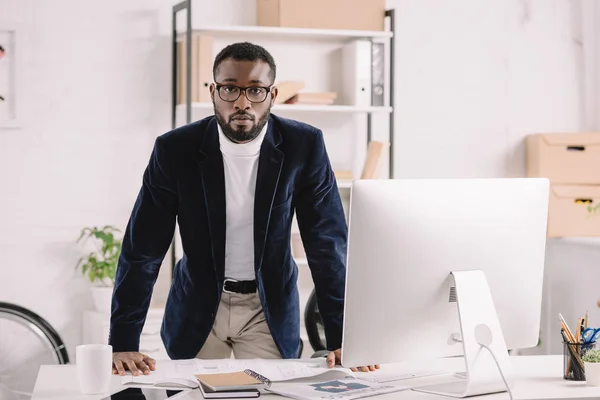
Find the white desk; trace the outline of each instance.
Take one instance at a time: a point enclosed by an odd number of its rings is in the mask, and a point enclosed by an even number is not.
[[[552,399],[600,399],[600,387],[587,387],[584,382],[577,382],[567,381],[562,378],[562,356],[520,356],[511,358],[515,371],[519,377],[513,393],[515,399],[545,400]],[[75,365],[65,366],[44,366],[40,369],[36,383],[32,400],[100,400],[103,395],[80,395],[77,383]],[[381,400],[439,400],[445,397],[410,391],[404,391],[381,396]],[[432,367],[439,370],[450,371],[465,370],[461,359],[442,360]],[[416,386],[440,382],[443,378],[438,376],[399,381],[399,385]],[[509,399],[507,392],[498,394],[474,397],[470,399],[492,400]],[[111,393],[117,392],[121,388],[120,377],[115,375],[111,384]],[[195,389],[186,399],[202,399],[201,394]],[[272,395],[260,396],[266,400],[286,399],[283,397]]]

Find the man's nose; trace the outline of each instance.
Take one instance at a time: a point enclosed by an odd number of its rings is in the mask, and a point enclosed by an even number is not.
[[[239,98],[238,98],[234,104],[234,107],[237,109],[246,110],[250,108],[251,102],[247,99],[245,91],[242,91]]]

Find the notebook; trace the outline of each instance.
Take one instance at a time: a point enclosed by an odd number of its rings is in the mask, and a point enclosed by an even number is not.
[[[206,392],[217,392],[243,390],[267,388],[271,386],[271,381],[265,377],[251,370],[247,369],[246,370],[233,372],[209,374],[196,374],[195,377],[204,387]]]
[[[242,398],[256,398],[260,396],[260,391],[257,389],[246,389],[242,390],[222,391],[217,392],[211,391],[207,388],[201,383],[198,386],[202,394],[203,398],[208,399],[219,399]]]

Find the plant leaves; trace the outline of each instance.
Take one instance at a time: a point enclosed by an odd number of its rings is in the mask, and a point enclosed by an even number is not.
[[[87,273],[88,278],[93,282],[97,280],[102,281],[109,279],[114,284],[122,243],[121,239],[116,237],[115,233],[121,231],[110,225],[106,225],[101,229],[94,227],[87,227],[82,229],[78,242],[83,239],[93,238],[100,243],[100,248],[79,259],[77,267],[82,269],[84,275]]]

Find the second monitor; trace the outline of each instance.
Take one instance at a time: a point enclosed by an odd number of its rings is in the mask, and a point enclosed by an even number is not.
[[[345,306],[342,352],[342,364],[348,366],[367,365],[439,358],[464,354],[468,376],[465,381],[426,390],[460,397],[502,391],[510,374],[507,349],[533,347],[538,343],[541,309],[549,191],[549,182],[541,177],[514,179],[366,180],[354,182],[351,195]]]

